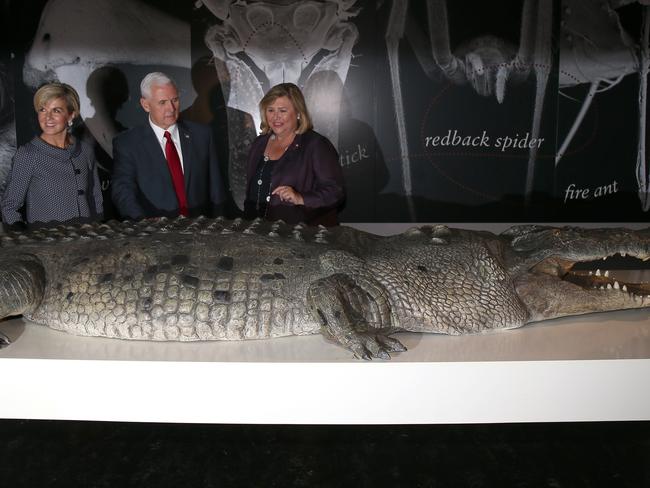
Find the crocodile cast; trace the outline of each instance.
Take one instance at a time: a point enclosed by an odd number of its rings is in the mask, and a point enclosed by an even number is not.
[[[400,331],[464,334],[519,327],[530,322],[573,314],[649,306],[650,283],[625,283],[600,273],[576,272],[575,264],[606,258],[617,254],[644,260],[650,259],[650,230],[561,228],[519,225],[500,234],[454,229],[440,225],[416,227],[398,235],[383,237],[344,227],[325,229],[266,222],[182,217],[146,221],[68,226],[2,235],[0,251],[0,318],[22,314],[32,321],[75,334],[116,338],[166,341],[237,340],[321,333],[363,358],[388,358],[390,353],[405,350],[390,334]]]

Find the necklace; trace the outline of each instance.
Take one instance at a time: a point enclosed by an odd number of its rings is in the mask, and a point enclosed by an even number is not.
[[[60,140],[53,140],[49,138],[44,138],[42,134],[40,137],[41,141],[42,140],[47,144],[56,148],[61,149],[65,149],[69,148],[72,144],[72,141],[69,135],[68,136],[67,134],[62,143]]]
[[[271,186],[270,182],[271,178],[272,167],[270,165],[267,171],[267,163],[280,160],[294,141],[295,136],[284,146],[280,145],[281,151],[279,156],[275,159],[272,160],[267,146],[263,155],[263,160],[261,168],[257,172],[257,189],[256,210],[259,217],[262,210],[262,205],[264,208],[262,217],[266,218],[271,197]],[[266,191],[266,196],[262,199],[262,187],[266,180],[268,187]],[[272,141],[280,141],[275,134],[271,134],[270,139]],[[265,170],[268,173],[265,178]]]
[[[259,217],[260,215],[263,204],[264,208],[264,213],[262,217],[265,218],[267,214],[270,200],[270,194],[271,190],[270,185],[270,177],[271,179],[270,170],[267,176],[268,184],[268,188],[266,192],[267,193],[264,199],[264,202],[262,202],[262,187],[264,183],[265,175],[264,175],[267,165],[270,159],[265,153],[264,156],[261,168],[257,171],[257,187],[256,210]],[[269,170],[271,169],[269,166]]]
[[[293,142],[295,135],[291,138],[291,139],[287,144],[283,146],[281,142],[275,134],[270,135],[270,141],[278,141],[280,145],[281,150],[280,155],[275,160],[279,160]],[[271,159],[269,152],[268,147],[267,147],[264,153],[264,160],[267,161]]]

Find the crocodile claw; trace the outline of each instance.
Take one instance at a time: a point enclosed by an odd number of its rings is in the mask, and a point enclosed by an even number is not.
[[[10,345],[11,344],[11,340],[5,335],[1,332],[0,333],[0,349],[1,349]]]
[[[401,342],[397,340],[381,334],[375,334],[367,332],[360,332],[351,337],[348,337],[349,341],[345,346],[349,348],[357,358],[366,360],[377,359],[389,360],[391,357],[389,353],[406,351],[406,347]]]
[[[382,342],[384,343],[384,347],[388,348],[389,352],[404,352],[408,350],[399,340],[386,336],[381,335],[380,337]]]

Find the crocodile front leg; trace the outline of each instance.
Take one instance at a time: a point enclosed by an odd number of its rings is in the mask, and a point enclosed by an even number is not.
[[[19,258],[2,260],[0,264],[0,319],[31,312],[40,304],[43,296],[45,284],[45,271],[39,262],[30,256],[24,256]],[[0,348],[10,344],[10,340],[4,335],[0,333]]]
[[[402,352],[407,349],[397,340],[387,336],[394,331],[387,327],[381,327],[381,318],[377,316],[377,320],[374,324],[365,315],[373,315],[373,310],[378,310],[378,306],[370,295],[345,274],[335,274],[312,283],[307,292],[307,299],[314,318],[320,323],[323,334],[351,351],[357,358],[364,359],[378,358],[383,359],[390,359],[390,352]]]

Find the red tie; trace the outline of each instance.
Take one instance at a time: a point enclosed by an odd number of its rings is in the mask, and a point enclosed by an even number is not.
[[[180,214],[184,216],[188,216],[187,202],[185,190],[185,186],[183,172],[179,155],[169,132],[165,130],[164,137],[166,138],[165,153],[173,184],[179,205]]]

